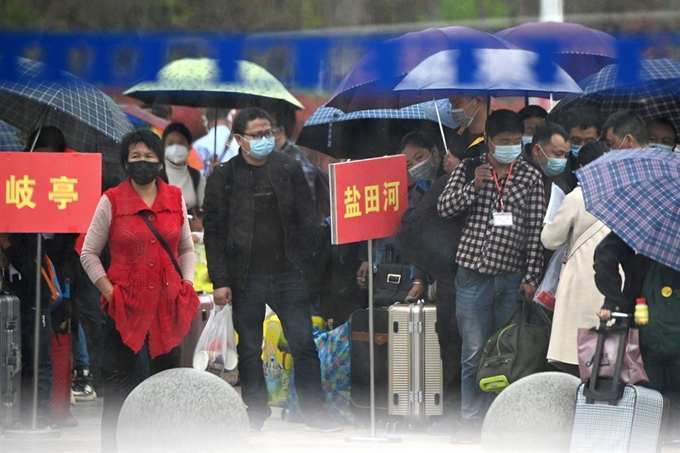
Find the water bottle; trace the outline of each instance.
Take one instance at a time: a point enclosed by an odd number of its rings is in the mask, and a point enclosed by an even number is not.
[[[649,320],[649,311],[648,306],[645,298],[637,298],[636,303],[634,315],[635,323],[638,325],[644,325],[648,324]]]

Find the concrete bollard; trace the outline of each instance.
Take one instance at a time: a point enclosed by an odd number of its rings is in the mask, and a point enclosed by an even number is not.
[[[246,408],[240,396],[232,386],[213,374],[188,368],[177,368],[154,375],[139,385],[126,399],[119,416],[117,438],[119,453],[175,453],[217,451],[227,451],[238,452],[245,451],[249,435],[249,424]]]
[[[576,396],[580,380],[572,375],[556,372],[545,372],[528,376],[512,384],[498,395],[487,412],[482,429],[482,445],[484,453],[508,453],[512,452],[531,453],[553,453],[568,452],[570,444],[574,416]]]

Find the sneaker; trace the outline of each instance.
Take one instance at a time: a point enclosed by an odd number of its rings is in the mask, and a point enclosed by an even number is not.
[[[72,384],[72,388],[75,401],[91,401],[97,398],[97,395],[90,383],[91,377],[88,370],[75,370]]]
[[[264,424],[264,420],[259,418],[255,419],[256,418],[250,418],[249,421],[250,431],[253,432],[258,432],[262,429]]]
[[[326,433],[343,431],[342,425],[326,416],[322,416],[320,417],[314,417],[310,419],[306,422],[305,430],[312,432],[322,432]]]

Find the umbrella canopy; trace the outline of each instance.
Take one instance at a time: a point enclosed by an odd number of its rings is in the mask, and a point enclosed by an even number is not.
[[[581,88],[566,72],[553,63],[548,77],[544,80],[540,80],[540,75],[534,69],[538,62],[539,56],[533,52],[517,49],[474,49],[472,53],[476,63],[476,72],[467,75],[464,66],[461,50],[447,50],[439,52],[425,59],[404,77],[394,90],[394,98],[399,106],[408,105],[423,99],[447,97],[454,93],[476,93],[485,92],[492,96],[522,96],[547,97],[551,95],[555,97],[570,93],[582,93]]]
[[[495,35],[513,44],[522,49],[538,52],[544,49],[550,49],[555,62],[569,74],[575,81],[580,81],[610,64],[616,63],[616,39],[609,34],[574,23],[550,22],[542,22],[540,23],[527,23],[495,33]]]
[[[100,152],[106,161],[119,163],[119,143],[125,134],[134,129],[124,114],[111,98],[84,80],[64,72],[61,73],[61,80],[48,80],[43,76],[47,68],[41,63],[25,59],[17,59],[16,79],[0,81],[0,119],[16,127],[23,132],[29,134],[41,126],[51,126],[59,128],[64,135],[68,147],[81,152]]]
[[[606,67],[596,74],[588,78],[582,82],[583,94],[565,97],[551,112],[550,117],[557,120],[570,109],[585,104],[590,104],[598,107],[604,118],[620,110],[632,110],[639,114],[644,121],[648,121],[658,118],[668,118],[680,131],[680,107],[677,100],[680,95],[680,62],[667,59],[658,59],[654,60],[642,60],[638,72],[638,81],[619,78],[619,64],[614,64]]]
[[[680,187],[677,183],[680,179],[680,155],[653,148],[611,152],[576,172],[583,189],[586,210],[590,212],[604,223],[633,249],[639,253],[680,271]]]
[[[395,153],[401,140],[405,134],[417,129],[429,133],[436,142],[441,135],[438,129],[437,115],[433,100],[399,109],[375,109],[345,113],[335,108],[322,106],[306,121],[296,142],[300,146],[304,146],[337,158],[349,158],[354,159],[376,157]],[[450,113],[451,107],[449,100],[438,100],[437,104],[443,126],[449,129],[454,129],[458,126],[452,121]]]
[[[346,112],[382,108],[392,109],[403,107],[394,102],[392,90],[410,71],[426,58],[440,51],[464,47],[500,49],[505,48],[515,48],[512,44],[490,34],[467,27],[456,26],[444,28],[434,28],[406,34],[397,38],[385,41],[365,55],[340,83],[327,105]],[[422,99],[413,103],[424,102]]]
[[[265,69],[254,63],[241,60],[236,61],[236,69],[233,82],[223,82],[217,60],[203,58],[187,58],[170,62],[157,73],[157,80],[141,82],[123,93],[150,104],[155,102],[165,104],[199,107],[243,108],[255,105],[262,101],[282,101],[301,109],[305,108],[284,86],[281,82]]]
[[[16,128],[10,125],[3,121],[0,121],[0,151],[23,151],[24,147],[21,142],[17,139],[16,135],[18,131]]]

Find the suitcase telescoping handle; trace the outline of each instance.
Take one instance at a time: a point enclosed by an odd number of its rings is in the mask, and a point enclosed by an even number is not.
[[[629,315],[625,313],[613,312],[612,317],[617,321],[611,326],[607,326],[607,321],[600,321],[600,327],[591,329],[597,333],[597,340],[595,354],[593,359],[591,376],[586,383],[583,393],[588,404],[592,404],[594,400],[608,401],[610,405],[616,405],[618,400],[622,399],[625,383],[620,381],[620,376],[626,345],[626,341],[629,328]],[[614,374],[611,379],[599,377],[599,371],[605,339],[608,334],[620,336],[619,340],[616,360],[615,365]]]

